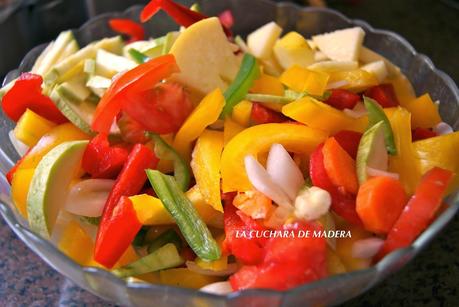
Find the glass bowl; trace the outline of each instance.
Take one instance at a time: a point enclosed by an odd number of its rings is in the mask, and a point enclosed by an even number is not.
[[[13,127],[13,123],[0,113],[0,165],[0,212],[15,234],[47,263],[56,270],[83,288],[103,298],[123,305],[136,306],[151,305],[160,306],[277,306],[320,305],[335,305],[350,299],[366,291],[405,265],[429,243],[455,215],[459,208],[459,194],[457,190],[447,201],[450,205],[411,246],[396,251],[388,255],[376,265],[367,269],[332,277],[283,292],[268,290],[250,290],[234,293],[224,296],[209,294],[193,290],[167,286],[125,282],[104,270],[80,266],[67,257],[48,241],[30,231],[26,222],[18,213],[10,201],[10,190],[4,175],[19,157],[8,140],[8,133]],[[287,31],[295,30],[306,36],[358,25],[366,31],[365,45],[386,57],[398,65],[411,81],[417,94],[429,92],[434,100],[440,100],[440,112],[444,120],[457,130],[459,126],[459,90],[451,78],[441,71],[437,70],[427,57],[417,53],[407,41],[395,33],[375,29],[363,21],[349,19],[334,10],[319,8],[305,8],[289,3],[278,4],[265,0],[199,0],[205,14],[214,15],[226,9],[231,9],[235,17],[235,33],[245,35],[267,22],[274,20]],[[81,45],[115,34],[107,27],[107,20],[114,17],[124,17],[137,20],[142,7],[134,6],[122,13],[113,13],[97,16],[73,32]],[[157,36],[169,31],[177,29],[176,25],[162,13],[145,25],[148,35]],[[9,73],[4,82],[14,79],[21,72],[28,71],[39,54],[46,47],[42,45],[33,49],[26,55],[18,69]]]

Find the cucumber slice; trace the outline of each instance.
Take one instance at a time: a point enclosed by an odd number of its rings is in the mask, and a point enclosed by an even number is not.
[[[43,60],[46,56],[51,51],[53,47],[55,42],[53,41],[48,44],[48,45],[42,52],[34,64],[34,65],[31,70],[32,73],[37,73],[37,71],[40,67],[40,66],[43,62]]]
[[[52,47],[43,57],[42,61],[40,62],[38,67],[33,66],[32,70],[33,72],[41,75],[45,75],[52,67],[52,66],[56,64],[59,59],[64,51],[71,42],[75,40],[73,33],[70,31],[65,31],[60,34],[52,45]]]
[[[173,243],[168,243],[150,254],[132,263],[112,271],[117,277],[124,278],[144,274],[169,268],[176,267],[184,263],[184,259],[180,256],[176,247]]]
[[[124,71],[129,70],[137,66],[135,62],[129,59],[106,51],[102,49],[97,51],[96,60],[96,73],[105,77],[111,78],[118,73]]]
[[[88,80],[86,84],[86,86],[90,88],[94,94],[95,94],[100,97],[102,97],[107,89],[110,87],[111,83],[111,79],[99,76],[91,76]]]
[[[79,103],[86,100],[90,96],[91,92],[85,85],[85,76],[83,75],[66,82],[65,82],[59,86],[61,94],[66,98],[74,102]]]
[[[57,64],[61,62],[70,56],[75,53],[79,50],[79,46],[76,40],[72,40],[67,46],[64,50],[62,54],[56,63]]]
[[[96,71],[96,63],[94,59],[86,59],[84,63],[84,72],[90,75],[94,75]]]

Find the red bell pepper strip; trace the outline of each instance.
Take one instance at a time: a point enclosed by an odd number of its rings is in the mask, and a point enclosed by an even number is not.
[[[323,278],[327,276],[326,259],[326,242],[324,237],[313,237],[313,232],[318,231],[322,231],[322,227],[318,224],[314,223],[308,224],[301,224],[297,223],[290,225],[284,225],[281,231],[287,231],[293,233],[292,237],[287,236],[281,237],[270,237],[267,241],[264,247],[264,257],[262,263],[255,265],[243,266],[240,270],[230,277],[230,284],[234,290],[239,290],[251,288],[266,288],[280,290],[286,290],[302,284]],[[309,235],[304,235],[309,231]]]
[[[17,122],[24,112],[28,109],[49,120],[57,124],[68,122],[68,120],[59,110],[48,96],[42,94],[42,89],[41,87],[43,80],[40,75],[29,73],[23,73],[15,82],[13,86],[4,96],[2,100],[2,107],[5,114],[14,121]]]
[[[150,19],[161,9],[165,11],[176,23],[186,28],[199,21],[208,18],[208,16],[192,10],[171,0],[151,0],[144,8],[141,13],[140,18],[141,22],[146,22]],[[233,36],[231,30],[224,25],[222,25],[226,35],[229,37]]]
[[[6,175],[6,178],[9,184],[11,185],[13,180],[14,175],[17,170],[22,162],[27,156],[29,152],[30,152],[33,147],[32,147],[27,150],[27,151],[24,155],[24,156],[19,159],[14,166],[10,169]]]
[[[355,225],[362,226],[363,224],[356,211],[355,196],[348,194],[341,190],[332,183],[326,171],[324,164],[324,157],[322,152],[323,144],[320,144],[313,152],[310,157],[310,177],[314,186],[324,189],[330,193],[332,200],[331,208],[336,213],[349,222]]]
[[[132,237],[131,229],[139,226],[135,223],[131,223],[133,220],[131,211],[125,208],[127,201],[120,201],[123,196],[131,196],[139,193],[142,189],[147,179],[145,169],[155,168],[159,160],[149,148],[141,144],[136,144],[129,155],[128,159],[117,179],[104,207],[102,218],[98,231],[96,241],[94,259],[99,263],[110,269],[122,255],[134,238],[136,231]],[[123,230],[127,232],[126,236],[117,237]],[[128,212],[126,216],[123,212]]]
[[[330,92],[330,96],[323,102],[333,107],[341,110],[346,109],[353,109],[357,103],[361,100],[360,96],[354,93],[347,90],[341,89],[332,89]]]
[[[233,27],[234,23],[234,17],[231,11],[232,10],[226,10],[219,14],[219,19],[221,23],[225,28],[230,29]]]
[[[134,21],[129,19],[122,19],[115,18],[109,20],[109,25],[111,29],[122,34],[128,35],[130,38],[127,43],[131,43],[136,41],[143,40],[145,37],[145,32],[142,26]]]
[[[413,141],[417,141],[421,140],[426,139],[437,136],[437,134],[433,131],[432,130],[418,127],[416,129],[412,130],[412,139]]]
[[[278,123],[284,122],[288,120],[284,115],[275,111],[265,107],[262,105],[258,103],[254,102],[252,106],[251,113],[251,119],[253,123],[257,124]]]
[[[129,151],[125,147],[115,146],[111,147],[106,134],[100,133],[90,141],[83,155],[82,164],[83,169],[93,177],[91,178],[101,178],[110,179],[116,177],[122,169],[128,158]]]
[[[342,148],[355,160],[356,158],[359,145],[362,134],[358,132],[346,130],[342,130],[337,133],[333,136]]]
[[[394,88],[392,84],[381,84],[370,88],[365,91],[364,96],[369,97],[375,100],[379,103],[381,107],[386,108],[393,107],[397,107],[399,104]]]
[[[132,69],[119,76],[111,85],[99,103],[96,109],[92,125],[92,130],[103,133],[108,133],[112,125],[114,120],[122,108],[124,97],[127,93],[135,93],[144,91],[152,88],[159,82],[174,73],[180,71],[173,55],[168,54],[151,60]]]
[[[383,246],[378,254],[375,258],[380,259],[389,253],[397,249],[409,246],[428,226],[433,219],[435,215],[442,203],[442,198],[449,184],[453,178],[453,172],[438,167],[434,167],[424,175],[414,194],[411,198],[393,227],[388,234]]]

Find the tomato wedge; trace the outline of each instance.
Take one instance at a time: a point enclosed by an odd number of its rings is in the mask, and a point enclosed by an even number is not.
[[[383,246],[376,257],[380,259],[394,250],[408,246],[420,235],[422,231],[426,229],[442,203],[442,198],[449,184],[453,178],[453,172],[435,167],[424,175],[414,194],[411,198],[393,227],[388,234]]]

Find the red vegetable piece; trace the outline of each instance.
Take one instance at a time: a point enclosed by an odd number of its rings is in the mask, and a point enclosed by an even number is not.
[[[310,175],[313,185],[323,189],[330,193],[332,200],[331,208],[336,213],[349,222],[355,225],[361,226],[363,225],[356,211],[355,197],[339,189],[331,181],[326,171],[324,164],[324,159],[322,151],[323,145],[321,143],[313,152],[310,157]]]
[[[2,100],[2,107],[5,114],[13,121],[17,122],[24,112],[28,109],[49,120],[57,124],[68,122],[68,120],[60,111],[49,97],[42,94],[42,89],[41,87],[43,80],[40,75],[29,73],[23,73],[15,82],[13,86],[4,96]]]
[[[365,91],[364,95],[377,101],[383,108],[396,107],[400,104],[396,96],[394,88],[392,84],[381,84],[370,88]]]
[[[346,109],[353,109],[357,103],[361,100],[360,96],[354,93],[347,90],[341,89],[332,89],[329,98],[323,102],[333,107],[341,110]]]
[[[358,132],[346,130],[342,130],[337,133],[333,136],[343,149],[355,160],[356,158],[359,145],[362,134]]]
[[[380,259],[389,253],[397,249],[409,246],[428,226],[433,219],[435,215],[442,203],[442,198],[449,184],[453,178],[453,172],[438,167],[434,167],[424,175],[414,194],[411,198],[393,227],[388,234],[383,246],[378,254],[376,258]]]
[[[256,124],[277,123],[283,122],[287,120],[287,118],[283,115],[275,111],[265,107],[259,103],[254,102],[251,111],[251,118],[252,122]]]
[[[233,27],[234,23],[234,17],[231,11],[232,10],[226,10],[219,14],[219,19],[221,23],[225,28],[230,29]]]
[[[124,196],[131,196],[139,193],[142,189],[147,179],[145,170],[150,168],[155,169],[159,160],[149,148],[141,144],[136,144],[129,155],[127,161],[117,179],[104,207],[102,218],[97,235],[95,249],[94,259],[99,263],[110,269],[122,255],[133,239],[140,228],[134,232],[134,236],[118,237],[117,234],[122,231],[131,232],[130,228],[138,225],[128,223],[116,222],[119,221],[132,221],[128,214],[127,219],[123,219],[124,211],[118,208],[118,204],[120,204],[120,199]]]
[[[136,41],[143,40],[145,37],[145,32],[142,26],[136,22],[132,20],[128,19],[115,18],[109,20],[109,25],[111,29],[122,34],[128,35],[130,38],[128,42],[129,43],[135,42]]]
[[[412,139],[413,141],[417,141],[421,140],[426,139],[437,136],[437,134],[433,131],[432,130],[418,127],[416,129],[412,130]]]

